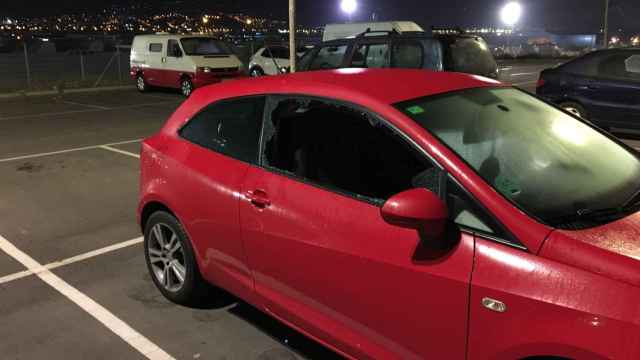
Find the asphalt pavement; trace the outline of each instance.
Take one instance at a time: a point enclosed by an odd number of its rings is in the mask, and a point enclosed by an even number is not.
[[[180,307],[166,301],[154,287],[145,267],[140,231],[135,220],[138,185],[140,139],[156,132],[183,99],[173,92],[156,92],[141,94],[131,90],[0,100],[0,358],[5,359],[198,359],[331,359],[340,357],[320,345],[228,294],[220,294],[215,302],[201,308]],[[530,91],[535,88],[538,72],[549,64],[503,64],[502,78]]]

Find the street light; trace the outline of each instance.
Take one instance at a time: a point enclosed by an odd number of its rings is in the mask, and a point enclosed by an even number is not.
[[[510,2],[503,7],[501,11],[501,18],[504,23],[509,26],[512,27],[518,22],[521,16],[522,12],[522,8],[520,4],[516,2]]]
[[[508,2],[502,9],[500,14],[502,20],[507,26],[511,27],[511,33],[507,33],[507,50],[509,51],[511,47],[511,37],[514,29],[514,25],[519,21],[522,12],[522,8],[520,4],[516,2]]]
[[[342,0],[340,6],[341,10],[349,16],[349,19],[351,19],[352,14],[356,11],[357,7],[357,1],[355,0]]]

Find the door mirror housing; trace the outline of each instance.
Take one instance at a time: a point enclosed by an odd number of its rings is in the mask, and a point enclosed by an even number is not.
[[[439,236],[444,234],[446,227],[448,216],[448,210],[446,205],[442,199],[432,192],[423,188],[418,188],[402,192],[393,196],[386,201],[381,210],[382,218],[388,223],[393,225],[416,230],[432,236]]]

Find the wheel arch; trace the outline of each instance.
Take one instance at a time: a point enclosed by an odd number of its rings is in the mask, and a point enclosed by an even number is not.
[[[164,211],[170,214],[180,221],[178,217],[175,212],[170,209],[167,205],[159,201],[153,200],[145,204],[142,209],[140,213],[140,221],[141,231],[144,232],[147,222],[151,215],[159,211]]]

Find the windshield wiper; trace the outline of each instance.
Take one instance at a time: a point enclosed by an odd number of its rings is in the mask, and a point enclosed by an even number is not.
[[[640,205],[640,190],[621,206],[617,207],[602,208],[598,209],[585,208],[577,210],[575,213],[561,216],[551,219],[551,222],[556,225],[569,224],[581,221],[593,221],[597,222],[602,221],[612,220],[616,218],[621,218],[629,214]]]

